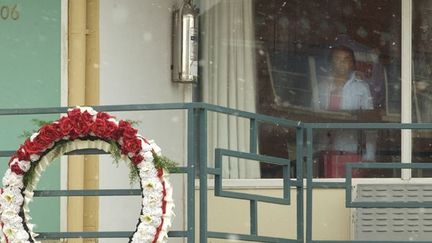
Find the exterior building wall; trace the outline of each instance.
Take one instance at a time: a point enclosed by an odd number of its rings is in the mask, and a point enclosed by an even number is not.
[[[340,189],[315,189],[313,195],[314,199],[313,204],[313,240],[349,240],[351,237],[351,210],[346,208],[344,204],[345,191]],[[208,227],[210,231],[250,234],[249,201],[217,197],[214,196],[214,189],[210,188],[208,192]],[[258,234],[263,236],[280,237],[296,239],[296,189],[291,189],[291,205],[280,205],[264,203],[258,203]],[[276,197],[282,197],[282,187],[274,186],[268,187],[252,186],[248,187],[244,185],[240,186],[230,186],[227,190],[238,192]],[[226,242],[226,240],[221,240],[213,239],[208,242]],[[196,214],[196,219],[199,223],[199,212],[197,209]],[[197,189],[196,203],[198,204],[199,200]]]
[[[3,12],[0,21],[1,32],[0,37],[0,64],[1,68],[0,83],[0,108],[21,108],[58,107],[66,97],[62,97],[62,71],[61,67],[62,53],[62,38],[61,13],[62,1],[55,1],[43,0],[41,1],[1,1],[0,6]],[[47,121],[56,119],[57,115],[0,116],[0,144],[1,150],[16,150],[26,139],[21,135],[26,131],[32,131],[38,127],[30,121],[35,118]],[[60,227],[60,198],[37,198],[31,205],[33,222],[37,224],[40,231],[58,231]],[[37,189],[60,189],[60,164],[57,160],[49,168],[41,179]],[[2,178],[10,158],[0,158],[0,173]]]
[[[126,2],[118,0],[100,1],[100,105],[165,103],[190,101],[190,85],[171,83],[170,65],[171,51],[171,14],[169,10],[173,5],[175,1],[145,0],[147,1],[135,0]],[[155,140],[162,149],[163,154],[171,158],[176,158],[176,162],[181,165],[185,163],[186,115],[183,111],[131,112],[116,113],[118,118],[140,121],[138,125],[139,133],[148,138]],[[140,197],[101,197],[100,202],[100,230],[133,230],[136,224],[140,208]],[[111,157],[107,156],[100,160],[100,188],[131,188],[128,177],[128,168],[122,164],[117,168],[113,165]],[[171,179],[174,189],[176,204],[176,217],[174,229],[183,230],[184,213],[185,209],[183,204],[185,191],[183,177],[172,175]],[[133,184],[132,188],[137,188],[138,184]]]

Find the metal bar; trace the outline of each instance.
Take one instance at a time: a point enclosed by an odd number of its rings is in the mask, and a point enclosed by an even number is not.
[[[399,129],[397,130],[404,129],[432,129],[432,123],[303,123],[304,128],[323,129],[338,129],[336,128],[345,129]]]
[[[208,236],[209,238],[230,239],[234,239],[244,241],[264,242],[269,243],[300,243],[296,240],[286,239],[282,238],[270,237],[259,236],[240,234],[230,233],[216,232],[210,231],[208,232]]]
[[[262,155],[257,154],[253,154],[242,152],[225,149],[221,149],[219,148],[215,151],[221,153],[222,156],[227,156],[251,160],[260,161],[273,164],[280,165],[290,165],[290,161],[287,159],[277,157]]]
[[[373,243],[371,242],[376,243],[426,243],[429,241],[393,241],[395,240],[390,241],[386,241],[368,240],[315,240],[310,242],[311,243]]]
[[[187,226],[188,230],[187,237],[187,243],[195,243],[195,167],[196,163],[195,161],[196,155],[195,146],[194,141],[195,143],[195,120],[196,118],[195,109],[188,109],[187,120],[187,166],[188,170],[187,177]]]
[[[283,118],[279,118],[266,115],[258,114],[250,112],[242,111],[234,109],[206,103],[193,103],[197,106],[203,109],[214,112],[221,113],[229,115],[234,115],[238,117],[241,117],[251,119],[256,119],[257,121],[270,122],[274,124],[277,124],[290,127],[295,127],[302,126],[302,123],[300,121],[296,121],[288,120]]]
[[[257,153],[257,123],[256,119],[250,119],[250,153]]]
[[[291,191],[290,184],[290,166],[286,165],[284,166],[283,167],[283,198],[289,201],[290,201],[290,189]]]
[[[258,230],[257,215],[257,201],[255,200],[251,200],[250,203],[250,234],[253,235],[257,235]]]
[[[199,119],[200,138],[197,144],[199,147],[200,172],[200,232],[200,243],[206,243],[208,238],[207,231],[208,231],[207,220],[207,176],[207,168],[208,170],[207,161],[207,109],[198,109],[199,113],[198,115]]]
[[[220,194],[222,191],[223,182],[222,181],[222,173],[215,174],[214,186],[214,190],[215,196],[220,196]],[[218,170],[222,172],[222,154],[220,150],[216,148],[215,153],[215,170]]]
[[[345,203],[346,207],[350,207],[348,206],[352,200],[352,169],[350,165],[346,165],[345,168],[345,174],[346,178],[345,183],[346,184],[345,187],[346,187],[345,192]]]
[[[208,168],[207,171],[208,174],[218,175],[222,175],[222,171],[221,168]]]
[[[303,182],[304,184],[303,177],[303,154],[304,130],[302,127],[298,127],[296,130],[296,184],[298,184],[296,189],[297,193],[297,231],[297,235],[296,237],[299,242],[303,242],[304,238],[304,195]]]
[[[34,191],[34,196],[37,197],[61,197],[68,196],[66,197],[77,196],[132,196],[141,195],[142,193],[143,192],[139,189],[107,189],[105,190],[38,190]]]
[[[420,208],[432,208],[432,201],[414,202],[399,201],[385,202],[376,202],[378,201],[372,202],[366,202],[362,201],[364,202],[348,202],[346,206],[348,208]]]
[[[39,236],[36,237],[36,239],[41,240],[62,239],[63,238],[127,238],[131,236],[134,232],[130,231],[111,231],[107,232],[38,232]],[[187,236],[187,232],[185,231],[171,231],[168,233],[169,237],[185,237]]]
[[[217,196],[223,197],[240,199],[245,200],[254,200],[262,202],[263,202],[286,205],[290,205],[290,201],[288,197],[288,199],[272,197],[259,195],[243,193],[228,191],[226,191],[220,190]]]
[[[312,159],[313,153],[313,132],[312,128],[308,127],[306,130],[307,162],[307,171],[306,169],[307,177],[307,186],[306,191],[307,189],[306,195],[307,193],[306,204],[306,242],[311,242],[312,240],[312,219],[313,209],[312,205],[313,195],[313,182],[312,184],[313,176],[313,157]]]
[[[9,151],[0,151],[0,157],[11,157],[15,152],[16,151],[12,151],[8,150]]]
[[[118,112],[133,111],[156,110],[174,110],[187,109],[194,106],[193,103],[166,103],[162,104],[140,104],[118,105],[90,106],[98,111],[109,112]],[[0,109],[0,116],[5,115],[22,115],[45,114],[53,114],[66,113],[68,109],[76,107],[49,107],[45,108],[30,108],[8,109]]]
[[[402,168],[411,169],[432,169],[432,164],[430,163],[386,163],[374,162],[372,163],[347,163],[346,166],[350,168],[367,168],[380,169],[378,168],[385,169],[404,169]]]
[[[312,182],[311,185],[314,188],[344,188],[346,187],[346,183],[344,182]],[[309,183],[308,184],[309,186]]]
[[[169,110],[192,109],[206,109],[206,110],[240,117],[275,123],[280,125],[296,127],[302,124],[298,121],[295,121],[249,112],[224,107],[216,105],[198,102],[193,102],[191,103],[176,103],[154,104],[140,104],[118,105],[92,106],[96,111],[113,112],[138,111],[153,110]],[[66,113],[67,110],[75,107],[49,107],[45,108],[31,108],[9,109],[0,109],[0,116],[5,115],[22,115],[45,114],[53,114]]]

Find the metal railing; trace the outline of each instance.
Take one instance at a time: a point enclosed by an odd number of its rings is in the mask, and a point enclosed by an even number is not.
[[[169,104],[148,104],[104,106],[94,106],[94,110],[110,112],[147,111],[180,110],[187,111],[187,158],[186,165],[179,168],[178,173],[185,174],[187,178],[187,216],[186,231],[170,231],[168,236],[184,238],[190,243],[196,242],[195,235],[199,235],[199,242],[204,243],[210,238],[229,239],[233,238],[244,241],[267,242],[327,242],[349,242],[347,241],[331,241],[313,240],[312,235],[312,223],[313,217],[312,204],[313,196],[312,192],[314,188],[346,188],[346,207],[370,208],[375,207],[408,207],[431,208],[432,202],[420,202],[413,204],[407,204],[403,202],[373,203],[357,203],[351,202],[352,178],[350,171],[354,168],[377,167],[406,169],[411,168],[432,168],[429,164],[373,163],[347,164],[346,168],[347,172],[345,182],[318,182],[313,179],[313,130],[319,129],[432,129],[432,124],[366,123],[306,123],[247,112],[204,103],[173,103]],[[282,166],[283,174],[283,194],[282,198],[255,195],[224,190],[222,184],[223,173],[222,166],[223,157],[232,157],[274,164]],[[224,232],[210,231],[208,225],[208,175],[215,176],[215,196],[230,198],[249,201],[250,223],[250,234],[239,234]],[[249,133],[250,145],[248,153],[219,148],[215,150],[214,167],[209,167],[207,150],[208,142],[208,116],[209,112],[242,118],[249,120]],[[264,236],[258,234],[258,202],[262,202],[285,205],[291,204],[291,188],[296,188],[296,219],[297,227],[295,239]],[[266,123],[296,129],[296,143],[295,178],[291,178],[289,171],[293,162],[287,159],[261,155],[258,152],[258,123]],[[141,190],[61,190],[35,191],[35,197],[100,196],[120,196],[141,195]],[[117,231],[115,232],[44,232],[40,233],[39,239],[83,238],[128,238],[133,232]],[[65,113],[68,107],[59,108],[9,109],[0,109],[0,116],[9,116],[51,114]],[[199,173],[199,226],[195,219],[195,178]],[[101,153],[94,150],[73,151],[74,154],[84,154]],[[0,151],[0,157],[10,157],[14,151]],[[306,172],[304,168],[304,157],[306,157]],[[304,207],[304,195],[306,195],[306,207]],[[302,154],[305,147],[307,154]],[[367,242],[365,241],[351,241],[355,242]]]

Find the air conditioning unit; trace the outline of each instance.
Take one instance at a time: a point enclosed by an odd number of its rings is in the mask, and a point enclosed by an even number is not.
[[[352,212],[354,226],[352,231],[354,240],[376,241],[380,240],[387,241],[430,241],[432,238],[432,208],[355,208]],[[417,202],[432,201],[432,185],[428,184],[357,184],[355,191],[356,193],[354,201],[359,202],[392,202],[396,201],[411,202]]]

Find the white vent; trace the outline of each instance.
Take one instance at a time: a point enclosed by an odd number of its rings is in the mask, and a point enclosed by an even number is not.
[[[359,208],[354,211],[355,240],[376,240],[421,241],[425,240],[430,241],[432,238],[432,208],[401,209],[393,208]],[[356,192],[356,202],[392,202],[396,201],[411,202],[415,202],[432,201],[432,185],[406,184],[394,184],[388,185],[378,184],[358,184]]]

